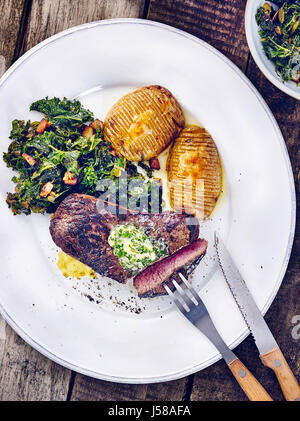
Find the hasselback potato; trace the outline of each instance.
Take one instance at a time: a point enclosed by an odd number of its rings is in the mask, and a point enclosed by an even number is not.
[[[221,164],[217,148],[212,138],[204,128],[197,126],[187,126],[183,130],[172,146],[168,160],[167,167],[170,192],[170,200],[171,204],[175,210],[193,214],[199,218],[204,219],[208,217],[214,209],[222,188],[222,171]]]
[[[177,101],[174,97],[167,89],[156,85],[140,88],[124,96],[111,108],[106,117],[104,123],[104,136],[107,141],[111,142],[114,149],[121,155],[131,161],[135,161],[148,160],[156,156],[166,148],[170,143],[180,132],[184,126],[184,117],[181,109]]]

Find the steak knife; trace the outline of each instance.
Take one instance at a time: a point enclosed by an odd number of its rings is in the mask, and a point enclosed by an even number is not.
[[[260,358],[263,364],[273,370],[276,375],[283,393],[286,400],[291,401],[300,401],[300,387],[281,351],[275,339],[266,323],[249,290],[233,259],[218,234],[215,232],[215,245],[220,266],[222,270],[224,277],[237,304],[254,338],[255,342],[260,354]]]

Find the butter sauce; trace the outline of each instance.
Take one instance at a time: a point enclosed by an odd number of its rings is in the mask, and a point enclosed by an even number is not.
[[[166,252],[161,245],[155,244],[148,237],[143,229],[139,228],[132,224],[121,224],[114,227],[111,231],[108,241],[109,245],[114,248],[114,253],[119,259],[121,265],[126,269],[135,272],[146,267],[160,257],[166,254]]]
[[[65,277],[70,277],[78,279],[80,279],[83,277],[95,278],[96,274],[91,268],[72,257],[62,251],[60,251],[58,255],[58,261],[57,265]]]

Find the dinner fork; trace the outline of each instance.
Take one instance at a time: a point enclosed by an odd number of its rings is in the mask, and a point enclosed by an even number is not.
[[[249,399],[253,401],[272,401],[272,399],[263,387],[258,381],[238,358],[229,348],[225,343],[215,327],[206,307],[199,295],[184,276],[179,271],[179,275],[186,287],[184,290],[176,280],[171,280],[176,290],[173,293],[170,288],[165,284],[164,287],[167,292],[183,315],[209,339],[221,354],[235,378]]]

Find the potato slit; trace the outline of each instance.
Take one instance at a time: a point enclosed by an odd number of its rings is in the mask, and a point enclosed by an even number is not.
[[[170,143],[180,132],[184,125],[184,117],[181,109],[177,101],[167,89],[159,86],[148,86],[136,90],[122,97],[111,109],[107,115],[104,124],[104,136],[120,154],[130,161],[148,160],[154,157],[167,148]]]
[[[204,129],[197,126],[187,126],[175,141],[170,153],[168,161],[168,178],[170,186],[170,198],[171,204],[175,210],[189,212],[202,219],[208,218],[215,206],[222,189],[222,172],[221,163],[216,145],[211,137]],[[197,180],[204,182],[203,191],[199,191],[199,183],[197,191]],[[185,185],[189,181],[192,185]]]

